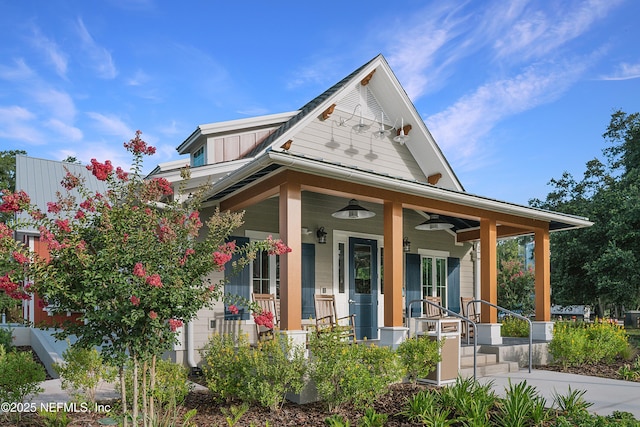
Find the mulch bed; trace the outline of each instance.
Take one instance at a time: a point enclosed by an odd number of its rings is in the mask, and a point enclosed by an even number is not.
[[[334,413],[329,412],[325,404],[318,402],[303,405],[287,402],[280,411],[271,412],[267,409],[258,407],[252,407],[244,414],[236,425],[238,427],[265,427],[267,423],[271,427],[299,426],[314,427],[326,427],[325,419]],[[390,415],[386,427],[406,427],[420,424],[407,423],[406,419],[396,414],[404,408],[406,400],[427,386],[404,383],[392,385],[388,393],[378,399],[374,406],[376,412]],[[187,397],[184,407],[180,409],[182,415],[194,407],[197,411],[196,417],[190,420],[198,426],[229,426],[224,411],[232,405],[215,403],[206,391],[194,391]],[[588,365],[577,368],[569,368],[567,372],[578,374],[618,379],[617,371],[626,361],[620,359],[611,364]],[[82,427],[98,426],[98,419],[104,415],[92,414],[71,414],[73,421],[69,426]],[[352,426],[357,425],[358,418],[362,418],[363,412],[350,407],[346,407],[334,412],[349,420]],[[39,425],[35,419],[27,417],[20,426],[34,426]],[[555,366],[539,366],[534,368],[556,371],[561,371],[561,367]],[[30,351],[31,348],[18,348],[23,351]],[[202,382],[201,378],[192,378],[198,382]],[[34,360],[40,361],[35,355]]]

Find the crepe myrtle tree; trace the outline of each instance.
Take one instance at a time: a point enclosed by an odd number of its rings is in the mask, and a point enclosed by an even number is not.
[[[204,187],[187,197],[182,194],[189,176],[188,167],[182,171],[182,182],[175,195],[168,181],[163,178],[144,179],[141,173],[144,155],[153,155],[156,149],[141,139],[141,132],[137,131],[134,138],[123,145],[134,156],[130,172],[114,167],[109,160],[102,163],[93,158],[87,168],[99,180],[106,182],[108,190],[103,194],[90,191],[82,178],[67,171],[55,200],[48,203],[45,213],[30,204],[29,195],[4,191],[0,211],[16,213],[23,211],[28,213],[28,225],[40,231],[40,239],[47,246],[49,255],[46,259],[29,252],[13,239],[12,227],[22,224],[0,224],[0,268],[0,287],[13,298],[27,298],[35,291],[53,313],[79,312],[79,321],[65,323],[55,334],[59,340],[74,334],[77,338],[75,345],[87,348],[100,346],[103,359],[120,368],[120,385],[125,426],[129,415],[134,420],[141,418],[145,426],[154,420],[153,391],[156,383],[155,368],[157,358],[174,346],[179,327],[195,318],[197,311],[223,300],[232,312],[241,304],[252,309],[257,323],[268,323],[272,317],[247,301],[223,293],[223,283],[204,279],[212,272],[228,269],[239,270],[249,263],[260,249],[274,255],[291,251],[282,241],[270,238],[238,247],[235,242],[227,240],[233,230],[242,224],[242,213],[215,213],[207,220],[205,232],[199,213]],[[132,401],[126,402],[124,371],[130,366],[134,375]]]

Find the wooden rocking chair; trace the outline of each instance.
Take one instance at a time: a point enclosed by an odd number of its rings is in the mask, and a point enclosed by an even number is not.
[[[273,313],[273,322],[274,328],[268,328],[262,325],[256,324],[256,334],[258,342],[270,339],[273,337],[274,329],[279,326],[279,313],[277,301],[274,294],[252,294],[252,299],[260,308],[264,312],[269,312]]]
[[[355,314],[342,317],[337,317],[337,313],[334,295],[316,294],[315,293],[314,298],[316,318],[316,332],[320,333],[328,330],[333,331],[338,330],[344,332],[344,337],[354,342],[356,341],[355,324]]]
[[[480,321],[480,314],[476,310],[475,303],[471,304],[468,303],[474,299],[470,297],[461,297],[461,315],[471,320],[476,323]],[[466,338],[468,334],[468,338],[474,338],[474,326],[463,320],[462,325],[462,337]],[[468,306],[468,312],[466,311]]]

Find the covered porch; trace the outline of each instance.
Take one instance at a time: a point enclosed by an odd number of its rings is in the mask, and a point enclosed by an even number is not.
[[[318,245],[318,267],[324,270],[316,275],[331,273],[330,286],[314,285],[314,292],[331,293],[340,287],[339,278],[333,274],[339,262],[335,248],[340,235],[379,236],[377,244],[385,250],[380,259],[380,286],[384,288],[378,324],[380,344],[395,346],[406,336],[405,311],[407,282],[404,241],[406,236],[416,247],[428,249],[433,246],[448,246],[473,262],[474,283],[460,292],[497,305],[497,262],[496,245],[499,238],[522,235],[533,235],[535,240],[535,320],[538,325],[534,330],[534,339],[550,339],[550,295],[549,236],[552,231],[588,226],[586,219],[496,201],[415,181],[393,178],[369,171],[346,167],[283,152],[268,151],[249,167],[241,168],[215,184],[208,199],[219,206],[221,211],[247,210],[247,223],[253,228],[263,226],[270,230],[267,211],[260,204],[277,205],[277,217],[270,218],[280,237],[293,250],[280,258],[279,273],[280,329],[293,335],[303,330],[303,239],[313,239],[320,226],[328,233],[330,245]],[[331,214],[351,200],[355,199],[377,214],[375,220],[346,221],[333,218]],[[455,225],[451,229],[434,234],[414,230],[413,226],[433,213],[446,218]],[[495,334],[490,327],[498,323],[497,311],[489,306],[481,310],[481,323],[488,326],[488,341],[494,340]],[[300,232],[304,228],[312,231],[312,237],[306,237]]]

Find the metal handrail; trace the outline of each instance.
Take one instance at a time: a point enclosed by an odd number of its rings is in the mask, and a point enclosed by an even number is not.
[[[473,325],[474,329],[474,335],[473,368],[473,377],[475,381],[477,374],[477,344],[476,323],[470,319],[448,309],[433,302],[429,300],[423,299],[418,299],[410,301],[407,305],[407,318],[408,335],[411,339],[411,305],[417,302],[425,302],[451,315],[469,323]],[[467,343],[469,333],[467,331]]]
[[[467,303],[467,313],[469,313],[469,308],[470,304],[479,303],[488,305],[501,311],[509,314],[513,316],[527,321],[529,325],[529,352],[528,369],[530,374],[532,370],[532,323],[530,319],[526,317],[505,308],[496,305],[484,300],[476,299],[477,300],[472,300]],[[475,338],[477,331],[474,330],[474,338]]]

